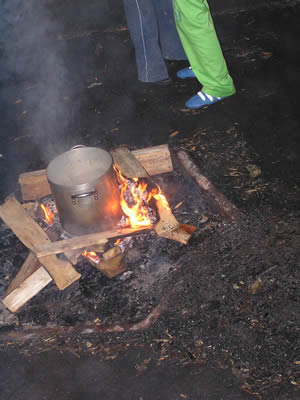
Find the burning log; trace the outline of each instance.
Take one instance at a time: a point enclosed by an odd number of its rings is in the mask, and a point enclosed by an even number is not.
[[[0,208],[0,216],[3,220],[23,243],[27,247],[31,250],[36,246],[49,243],[50,239],[44,231],[27,213],[19,202],[13,197],[5,202]],[[60,290],[63,290],[75,281],[80,278],[81,275],[75,270],[71,264],[65,261],[57,259],[56,256],[51,255],[42,258],[40,261],[54,279],[57,286]]]
[[[159,217],[159,221],[154,228],[157,235],[162,235],[167,232],[177,229],[179,225],[169,206],[168,201],[158,186],[153,181],[155,187],[149,191],[147,182],[141,181],[136,177],[131,178],[125,177],[118,167],[115,167],[118,179],[121,185],[121,206],[124,213],[128,218],[128,222],[132,227],[145,226],[151,227],[155,223],[157,218],[151,207],[149,207],[151,199],[155,199]]]
[[[105,260],[98,265],[98,269],[103,273],[109,278],[111,279],[116,276],[122,273],[126,270],[126,267],[124,263],[125,253],[126,255],[126,250],[123,252],[121,248],[117,244],[110,249],[103,253],[103,259]]]
[[[148,174],[144,168],[129,149],[125,147],[122,147],[115,149],[110,152],[113,158],[114,163],[117,167],[122,173],[124,175],[128,178],[147,178]]]
[[[111,258],[101,262],[96,266],[95,267],[109,278],[111,279],[116,276],[122,273],[126,270],[126,267],[124,263],[124,255],[125,254],[121,253]]]
[[[159,146],[151,147],[133,151],[131,152],[138,161],[150,176],[170,172],[174,169],[173,168],[171,157],[168,145],[161,145]],[[36,200],[51,194],[51,190],[46,175],[46,170],[40,170],[21,174],[20,173],[19,179],[22,195],[24,201],[31,200]]]
[[[157,206],[158,212],[160,219],[159,221],[154,228],[157,235],[163,236],[167,233],[176,230],[179,226],[179,224],[172,212],[165,197],[164,196],[162,197],[155,197]]]
[[[85,251],[81,254],[90,262],[90,264],[105,275],[111,279],[118,275],[126,270],[124,263],[124,254],[119,246],[115,246],[102,254],[102,259],[98,256],[96,252],[90,251]]]
[[[183,151],[179,151],[177,154],[177,157],[180,163],[188,173],[194,180],[198,185],[203,193],[211,199],[215,204],[217,208],[221,215],[227,219],[233,220],[238,218],[242,215],[240,211],[220,192],[218,190],[204,175],[202,175],[199,169],[195,164],[187,152]]]
[[[82,253],[82,256],[86,258],[92,265],[97,267],[97,266],[101,261],[101,259],[97,253],[93,251],[84,250]]]

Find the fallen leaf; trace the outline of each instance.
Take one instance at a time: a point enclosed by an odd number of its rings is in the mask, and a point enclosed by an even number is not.
[[[251,285],[249,289],[249,293],[254,295],[255,294],[260,290],[263,285],[263,282],[261,278],[257,278],[255,282]]]
[[[201,220],[200,218],[199,223],[203,224],[207,222],[208,221],[208,217],[204,215],[202,215]]]
[[[246,167],[249,173],[252,178],[255,178],[261,174],[261,169],[255,165],[247,165]]]
[[[261,54],[264,59],[268,59],[272,57],[273,53],[272,55],[272,52],[264,52],[264,50]]]
[[[117,358],[117,354],[115,354],[105,357],[105,360],[113,360]]]

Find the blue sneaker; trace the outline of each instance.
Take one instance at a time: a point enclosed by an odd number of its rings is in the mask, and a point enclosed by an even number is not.
[[[197,78],[196,77],[191,67],[187,67],[182,69],[177,72],[177,77],[181,79],[193,78]]]
[[[216,97],[203,93],[205,92],[200,91],[199,92],[188,100],[185,104],[186,108],[196,109],[213,104],[225,98],[226,97]]]

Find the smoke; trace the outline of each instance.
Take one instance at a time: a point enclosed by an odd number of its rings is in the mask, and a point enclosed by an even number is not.
[[[23,92],[21,96],[23,104],[26,109],[26,118],[18,123],[19,135],[25,134],[31,137],[33,145],[37,145],[44,159],[48,160],[56,153],[66,146],[65,140],[65,132],[69,122],[70,108],[69,104],[65,101],[66,97],[70,98],[72,94],[71,86],[68,78],[69,72],[66,66],[65,54],[66,56],[65,42],[57,40],[57,32],[61,29],[48,8],[49,2],[29,0],[24,1],[16,0],[3,1],[1,21],[1,31],[4,48],[2,59],[1,81],[6,83],[9,81],[23,83]]]
[[[80,91],[87,85],[85,80],[89,73],[87,66],[88,60],[70,47],[74,44],[60,39],[66,33],[98,27],[105,22],[106,12],[108,8],[106,0],[102,0],[100,5],[95,1],[80,2],[74,1],[59,2],[51,0],[0,0],[2,5],[0,15],[0,43],[1,63],[0,80],[5,86],[5,93],[2,97],[12,96],[12,85],[17,95],[21,99],[25,117],[16,118],[17,136],[29,138],[35,151],[35,157],[47,162],[55,156],[81,141],[79,133],[72,129],[77,121],[80,107]],[[15,107],[12,100],[10,107]]]

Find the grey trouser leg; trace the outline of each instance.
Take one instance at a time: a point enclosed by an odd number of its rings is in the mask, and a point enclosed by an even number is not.
[[[168,72],[163,58],[172,59],[186,59],[175,27],[172,4],[172,0],[123,0],[126,17],[130,35],[134,45],[136,54],[136,62],[139,80],[145,82],[154,82],[168,78]]]

